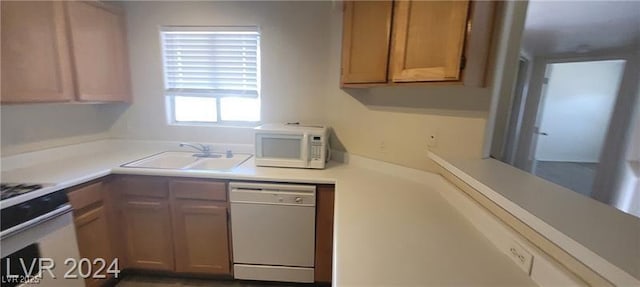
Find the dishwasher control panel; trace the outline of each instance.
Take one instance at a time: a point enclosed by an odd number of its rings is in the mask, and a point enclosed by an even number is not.
[[[315,206],[316,187],[312,185],[299,185],[277,184],[234,183],[230,183],[230,201],[238,203],[274,204],[309,206]]]
[[[277,203],[298,204],[310,204],[314,203],[314,198],[313,196],[298,194],[278,194],[272,193],[273,198],[274,196],[274,201],[279,202]]]

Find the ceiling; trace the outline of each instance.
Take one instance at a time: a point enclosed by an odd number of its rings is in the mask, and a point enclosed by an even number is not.
[[[566,1],[530,0],[523,38],[523,47],[526,52],[535,56],[572,53],[586,53],[607,50],[630,48],[640,48],[640,1]]]

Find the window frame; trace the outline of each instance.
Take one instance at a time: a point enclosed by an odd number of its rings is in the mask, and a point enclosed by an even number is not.
[[[168,125],[173,126],[191,126],[206,127],[219,126],[240,127],[254,127],[259,126],[262,122],[262,104],[261,81],[261,40],[262,32],[260,26],[221,26],[217,25],[209,26],[184,26],[168,25],[159,27],[158,33],[160,45],[163,85],[163,95],[165,99],[165,111]],[[259,116],[257,121],[230,121],[222,119],[222,110],[221,99],[226,97],[235,98],[243,98],[232,95],[227,96],[223,95],[208,95],[205,93],[194,93],[169,91],[166,86],[168,73],[166,67],[164,46],[162,33],[169,31],[184,31],[231,32],[235,31],[242,32],[257,32],[258,34],[256,49],[256,73],[257,95],[254,99],[258,102]],[[216,103],[216,122],[202,121],[176,121],[176,111],[175,98],[180,96],[189,97],[198,97],[215,99]]]

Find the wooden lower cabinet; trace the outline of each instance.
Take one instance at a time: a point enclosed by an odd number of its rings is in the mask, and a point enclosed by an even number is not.
[[[168,199],[136,197],[124,197],[122,204],[122,227],[125,231],[127,266],[133,268],[170,271],[174,270],[173,238],[171,224],[171,217]]]
[[[108,225],[104,208],[100,206],[84,213],[76,217],[74,221],[76,228],[76,234],[78,242],[78,247],[82,258],[86,258],[92,261],[99,258],[104,259],[106,264],[104,268],[109,266],[113,260],[112,255],[109,238]],[[90,277],[85,279],[86,286],[90,287],[97,286],[101,286],[104,281],[99,279]],[[93,266],[97,268],[103,265],[95,264]],[[105,275],[106,268],[100,275]]]
[[[73,208],[74,216],[74,221],[79,252],[81,257],[88,259],[92,262],[96,259],[104,259],[107,267],[110,265],[115,256],[111,239],[110,222],[108,215],[108,205],[105,201],[105,183],[100,179],[99,181],[78,187],[72,190],[68,194],[69,200]],[[106,267],[99,275],[105,275],[105,279],[101,279],[93,277],[85,279],[86,287],[100,286],[112,275],[106,274]],[[96,269],[100,268],[101,265],[99,263],[92,265]]]
[[[228,226],[228,210],[224,202],[220,203],[190,200],[176,200],[172,202],[173,218],[173,224],[175,259],[177,272],[217,274],[230,274],[230,264]]]
[[[316,212],[316,236],[315,259],[315,268],[314,277],[316,282],[325,283],[330,283],[332,279],[333,237],[334,197],[335,189],[334,185],[317,185]]]
[[[229,207],[227,191],[227,181],[146,176],[112,176],[107,178],[84,184],[69,191],[69,200],[74,210],[76,233],[81,256],[88,259],[103,258],[109,263],[116,257],[119,261],[119,269],[138,269],[206,275],[232,276],[232,262]],[[316,210],[315,282],[330,283],[332,279],[334,185],[317,185]],[[103,279],[86,279],[87,287],[103,286],[107,281]]]

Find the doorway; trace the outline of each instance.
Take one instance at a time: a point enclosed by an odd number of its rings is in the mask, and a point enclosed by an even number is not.
[[[533,144],[530,155],[533,174],[587,196],[591,195],[602,148],[604,144],[625,66],[625,60],[601,60],[599,61],[562,62],[547,64],[542,86],[542,90],[536,125],[533,130]]]

